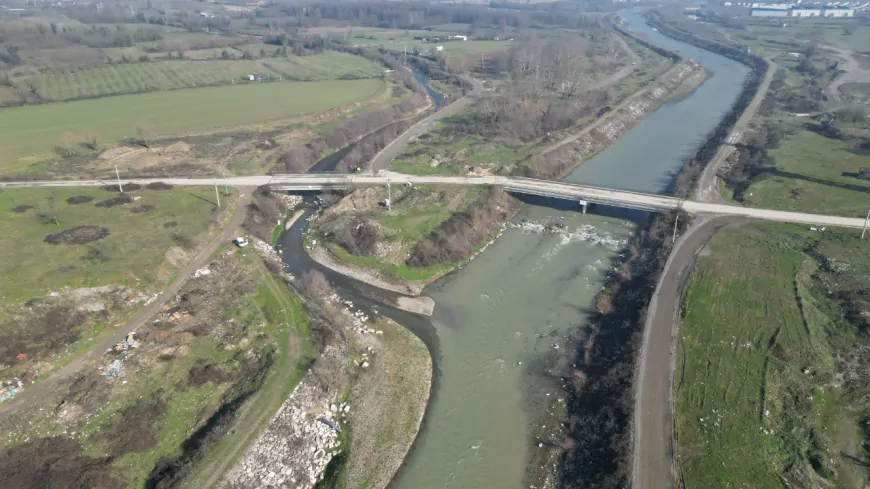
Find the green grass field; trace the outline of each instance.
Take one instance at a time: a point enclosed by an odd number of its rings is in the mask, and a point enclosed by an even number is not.
[[[5,307],[19,307],[25,300],[43,296],[62,287],[87,287],[111,284],[121,284],[147,291],[171,277],[160,275],[166,251],[179,243],[174,235],[179,234],[191,239],[204,234],[213,220],[215,207],[206,200],[214,199],[214,190],[210,188],[178,188],[166,191],[139,190],[128,193],[142,197],[133,203],[111,207],[95,207],[95,203],[114,197],[115,193],[93,188],[69,188],[41,189],[10,189],[0,192],[0,245],[7,251],[0,263],[0,275],[12,279],[0,281],[0,292]],[[109,229],[110,235],[87,245],[48,244],[42,240],[46,235],[81,225],[95,225]],[[85,259],[90,245],[104,250],[107,261]],[[74,196],[93,196],[93,202],[71,205],[66,200]],[[144,204],[155,206],[151,212],[134,213],[129,209]],[[27,205],[34,207],[23,212],[13,212],[13,208]],[[57,217],[57,225],[39,214]],[[233,197],[221,200],[225,207]],[[168,222],[178,223],[173,227],[163,227]],[[165,270],[174,275],[174,269],[170,267]]]
[[[313,83],[289,82],[260,83],[151,93],[63,103],[9,108],[0,111],[0,158],[4,171],[19,170],[24,166],[11,162],[15,159],[52,153],[58,145],[60,136],[67,131],[78,133],[88,130],[99,132],[104,143],[135,137],[135,124],[149,123],[160,136],[208,131],[286,118],[300,114],[338,107],[374,96],[382,85],[378,79],[362,80],[336,80]]]
[[[752,184],[745,194],[744,203],[751,206],[809,212],[825,213],[861,217],[866,215],[868,204],[867,197],[870,192],[870,182],[847,175],[857,173],[861,167],[868,165],[868,152],[857,149],[858,140],[844,140],[828,138],[808,130],[800,130],[793,135],[786,137],[775,150],[771,150],[769,154],[775,158],[777,172],[770,177]]]
[[[105,96],[207,86],[224,85],[242,81],[249,74],[269,74],[297,80],[314,81],[353,77],[358,78],[378,77],[384,71],[373,63],[363,58],[339,52],[327,52],[323,54],[304,57],[268,58],[257,60],[213,60],[208,62],[187,60],[115,64],[102,67],[79,70],[71,69],[13,78],[13,82],[19,89],[27,91],[34,86],[42,101],[61,101]],[[254,56],[259,56],[260,44],[249,48]],[[206,49],[206,53],[221,53],[220,49],[212,50]]]
[[[687,487],[780,489],[807,485],[784,483],[811,480],[813,487],[864,487],[846,481],[866,478],[866,471],[848,461],[842,452],[856,439],[855,410],[846,409],[847,390],[842,388],[834,353],[845,353],[855,346],[857,328],[846,320],[837,303],[826,295],[823,288],[868,274],[870,244],[859,240],[856,231],[828,231],[821,235],[796,226],[773,224],[748,225],[725,229],[712,239],[708,253],[698,260],[684,298],[684,316],[678,332],[677,368],[675,377],[679,467]],[[816,259],[803,251],[813,249]],[[850,454],[864,459],[863,452]]]

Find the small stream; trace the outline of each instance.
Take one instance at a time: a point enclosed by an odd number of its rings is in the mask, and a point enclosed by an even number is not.
[[[537,435],[545,431],[543,412],[561,408],[566,396],[556,371],[574,360],[573,347],[586,334],[584,325],[611,265],[647,214],[601,207],[585,215],[565,204],[533,199],[509,225],[503,236],[464,268],[430,285],[424,293],[434,298],[437,305],[432,320],[382,307],[377,310],[409,328],[425,342],[433,357],[435,368],[433,390],[423,427],[403,467],[391,485],[392,489],[526,489],[530,484],[524,479],[534,450],[539,450]],[[652,41],[696,59],[714,74],[687,99],[661,107],[611,146],[577,168],[566,181],[661,194],[704,135],[714,127],[736,99],[748,70],[738,63],[665,37],[647,26],[636,11],[624,15],[629,28]],[[341,294],[360,304],[372,304],[390,295],[314,264],[302,248],[302,233],[307,224],[302,218],[280,238],[289,272],[298,275],[309,269],[321,270],[335,283]]]

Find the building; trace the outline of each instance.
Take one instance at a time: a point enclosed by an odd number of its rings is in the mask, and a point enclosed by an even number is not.
[[[791,16],[796,17],[824,17],[824,10],[820,7],[796,7],[791,10]]]
[[[765,4],[753,3],[751,6],[750,15],[757,17],[800,17],[807,18],[822,17],[826,18],[841,17],[854,17],[854,8],[844,5],[840,5],[806,4],[802,3],[796,4]]]
[[[783,7],[771,5],[767,5],[765,6],[758,6],[760,7],[753,6],[750,11],[750,15],[754,17],[788,17],[790,14],[790,9],[787,7]]]

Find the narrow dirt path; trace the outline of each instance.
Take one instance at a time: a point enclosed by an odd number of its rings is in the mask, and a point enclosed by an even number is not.
[[[49,375],[48,377],[29,387],[12,399],[0,404],[0,423],[4,422],[15,412],[34,404],[39,404],[58,387],[61,382],[68,379],[100,358],[104,352],[115,345],[157,313],[170,300],[174,298],[176,294],[189,279],[193,272],[207,263],[211,256],[220,245],[232,239],[243,222],[253,189],[242,187],[239,190],[242,195],[236,203],[236,208],[224,226],[223,230],[207,243],[183,270],[179,271],[178,277],[152,302],[138,311],[120,328],[110,337],[95,345],[88,351]]]
[[[761,83],[752,100],[736,122],[727,141],[721,145],[713,158],[705,168],[698,180],[694,190],[694,197],[701,202],[720,203],[726,203],[722,198],[719,191],[719,183],[718,172],[734,149],[734,145],[740,139],[758,110],[766,95],[778,66],[768,59],[768,68]]]
[[[388,170],[393,159],[399,155],[412,140],[427,130],[442,119],[462,109],[478,98],[483,89],[483,84],[478,80],[468,77],[464,77],[466,81],[472,85],[473,89],[466,95],[418,122],[390,143],[369,161],[366,171],[376,173],[381,170]]]
[[[852,52],[835,46],[823,44],[819,46],[832,53],[843,61],[843,64],[839,64],[838,67],[841,72],[825,89],[826,94],[835,102],[843,102],[840,90],[841,85],[848,83],[865,83],[870,82],[870,71],[860,67]]]

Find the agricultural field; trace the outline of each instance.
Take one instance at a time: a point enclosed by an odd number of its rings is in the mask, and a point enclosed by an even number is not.
[[[679,332],[675,389],[678,470],[687,487],[723,488],[728,487],[780,488],[784,485],[807,487],[864,487],[867,483],[865,440],[862,431],[870,413],[866,400],[866,382],[860,381],[870,361],[866,356],[867,341],[862,332],[865,303],[857,299],[869,285],[870,245],[853,230],[827,230],[822,233],[791,225],[769,224],[747,224],[720,231],[699,259],[686,290]]]
[[[63,135],[69,132],[78,143],[85,138],[92,140],[95,133],[103,144],[136,137],[136,124],[149,123],[159,137],[211,131],[288,118],[301,114],[339,107],[371,98],[381,91],[381,80],[333,80],[314,83],[298,82],[253,83],[240,85],[159,92],[63,103],[9,108],[0,110],[0,158],[5,172],[25,170],[34,160],[18,160],[29,157],[46,158],[46,154],[55,153]]]
[[[10,78],[11,83],[21,91],[35,93],[40,100],[50,102],[126,94],[230,84],[243,81],[246,76],[252,74],[270,75],[275,79],[281,78],[309,81],[356,78],[370,78],[380,76],[383,70],[366,59],[338,52],[327,52],[322,54],[305,57],[281,57],[256,60],[215,60],[206,62],[189,60],[125,63],[81,70],[69,69]]]

